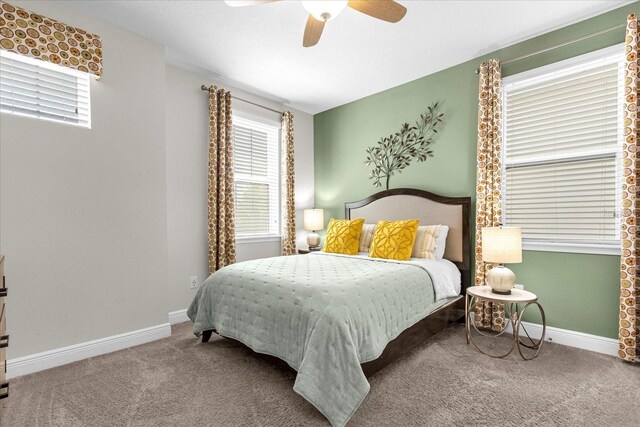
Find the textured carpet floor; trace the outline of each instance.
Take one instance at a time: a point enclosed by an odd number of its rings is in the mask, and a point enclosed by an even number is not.
[[[326,426],[330,425],[316,409],[293,391],[295,373],[269,363],[234,343],[216,336],[207,344],[202,344],[191,334],[190,323],[175,326],[170,338],[15,379],[11,382],[10,397],[6,402],[2,426]],[[611,357],[558,345],[545,344],[539,359],[525,363],[516,353],[501,361],[485,357],[465,343],[463,326],[455,325],[440,333],[408,356],[386,368],[370,379],[372,390],[348,426],[523,425],[638,426],[640,418],[640,366],[627,364]]]

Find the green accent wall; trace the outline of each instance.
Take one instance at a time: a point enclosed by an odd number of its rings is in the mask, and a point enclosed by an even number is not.
[[[413,163],[401,173],[392,177],[390,188],[409,187],[422,189],[448,196],[471,196],[475,204],[476,144],[478,78],[474,71],[482,61],[492,58],[505,60],[538,50],[606,28],[625,23],[628,13],[640,13],[640,4],[636,2],[610,12],[546,34],[336,108],[318,114],[314,117],[315,193],[315,206],[326,209],[325,218],[344,218],[344,202],[359,200],[377,191],[368,178],[369,168],[364,163],[366,149],[383,137],[397,131],[404,121],[411,123],[434,101],[440,101],[445,119],[433,148],[435,156],[424,163]],[[595,255],[532,251],[524,251],[523,264],[509,265],[526,289],[536,293],[547,314],[547,325],[612,338],[617,338],[619,256]],[[624,42],[624,28],[504,66],[503,77]],[[528,318],[535,322],[536,315]],[[474,220],[472,211],[472,236]]]

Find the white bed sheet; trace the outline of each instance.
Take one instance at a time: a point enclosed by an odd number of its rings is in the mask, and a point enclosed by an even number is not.
[[[436,260],[419,258],[411,258],[407,261],[403,261],[377,258],[371,258],[367,252],[359,252],[358,255],[350,255],[329,253],[320,251],[309,253],[315,255],[336,256],[351,257],[355,256],[369,259],[373,262],[404,263],[419,266],[429,274],[432,280],[436,296],[436,300],[444,299],[460,295],[461,289],[461,273],[455,264],[449,260],[443,259]]]

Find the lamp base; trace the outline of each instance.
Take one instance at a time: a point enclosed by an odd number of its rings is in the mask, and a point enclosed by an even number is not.
[[[319,235],[314,231],[313,231],[308,234],[306,239],[309,249],[309,251],[319,251],[320,249],[320,242],[321,240]]]
[[[486,282],[491,288],[493,293],[504,295],[508,295],[511,294],[511,289],[515,286],[516,280],[515,274],[509,269],[500,264],[495,266],[486,273]]]

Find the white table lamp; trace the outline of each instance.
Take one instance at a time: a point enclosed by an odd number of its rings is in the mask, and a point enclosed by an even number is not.
[[[304,209],[304,229],[311,232],[307,236],[307,242],[309,247],[309,251],[315,251],[320,250],[320,236],[315,232],[324,228],[324,216],[323,209],[313,209]]]
[[[502,264],[509,263],[522,263],[522,248],[521,227],[484,227],[482,230],[482,261],[494,264],[493,268],[486,272],[486,283],[492,288],[492,292],[498,294],[510,294],[516,282],[516,275]]]

